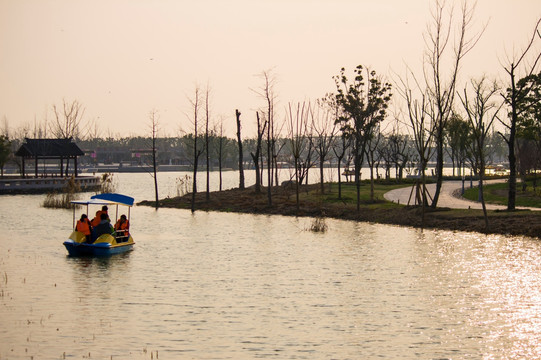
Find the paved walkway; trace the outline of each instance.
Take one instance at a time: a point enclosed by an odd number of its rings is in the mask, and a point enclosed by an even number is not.
[[[438,201],[438,207],[444,207],[460,209],[482,209],[482,205],[480,202],[476,202],[465,199],[460,196],[462,185],[462,181],[443,181],[442,188]],[[412,191],[412,187],[406,187],[392,190],[384,194],[386,200],[406,205],[408,204],[413,205],[415,201],[413,194],[410,201],[410,195]],[[508,207],[501,205],[486,204],[488,210],[505,209]],[[435,192],[436,184],[427,184],[427,189],[432,197]],[[484,183],[487,184],[497,182],[502,180],[491,180]],[[467,190],[470,186],[470,182],[466,181],[464,185]],[[541,210],[541,209],[532,209],[533,210]]]

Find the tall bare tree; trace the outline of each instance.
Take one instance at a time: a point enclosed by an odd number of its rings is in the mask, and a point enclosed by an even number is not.
[[[418,159],[417,170],[418,178],[415,185],[412,189],[415,193],[415,202],[421,205],[422,223],[424,227],[425,213],[425,208],[428,204],[428,192],[426,188],[426,169],[428,162],[432,155],[435,130],[434,119],[434,109],[427,100],[426,90],[422,89],[417,80],[415,80],[415,86],[410,85],[408,77],[400,79],[400,86],[397,87],[399,93],[405,101],[407,108],[406,120],[412,133],[413,142]]]
[[[210,199],[210,162],[209,139],[209,135],[210,113],[210,88],[208,84],[205,90],[205,103],[204,107],[205,111],[205,141],[206,175],[206,201],[208,202]]]
[[[265,115],[264,117],[268,123],[267,128],[267,180],[268,184],[267,191],[268,202],[269,206],[272,206],[272,199],[273,171],[277,171],[277,168],[274,163],[277,157],[275,156],[276,148],[276,135],[275,112],[276,99],[275,89],[276,77],[272,70],[265,70],[260,75],[263,81],[263,85],[259,89],[254,91],[265,101]]]
[[[197,191],[197,175],[199,158],[205,149],[198,144],[199,130],[200,123],[199,122],[199,114],[201,110],[201,91],[198,85],[197,87],[196,85],[193,98],[188,99],[190,103],[192,112],[192,116],[190,120],[192,124],[193,128],[193,179],[192,188],[191,207],[191,211],[195,213],[195,199]]]
[[[444,131],[447,123],[452,113],[458,78],[458,74],[462,60],[467,53],[474,47],[482,34],[482,31],[472,37],[466,37],[470,30],[475,6],[469,7],[466,1],[462,4],[460,16],[456,34],[453,16],[454,12],[452,6],[449,11],[445,0],[436,0],[431,11],[432,18],[425,35],[425,68],[424,73],[428,96],[427,100],[431,102],[430,106],[435,110],[430,113],[434,118],[435,132],[434,137],[436,145],[436,189],[431,206],[436,208],[441,190],[443,178],[444,152]]]
[[[486,80],[484,77],[479,80],[471,80],[471,90],[464,88],[462,96],[459,94],[460,99],[468,120],[472,128],[474,140],[476,145],[474,149],[477,154],[478,167],[479,171],[479,196],[483,209],[486,231],[489,227],[487,211],[483,191],[483,182],[485,169],[486,155],[486,139],[491,131],[494,122],[502,105],[496,104],[492,99],[499,90],[496,83],[486,85]]]
[[[149,118],[150,122],[149,124],[151,132],[151,144],[152,156],[153,174],[155,194],[155,209],[159,208],[158,182],[157,179],[157,166],[158,168],[157,159],[157,142],[159,126],[159,115],[158,110],[154,109],[149,112]]]

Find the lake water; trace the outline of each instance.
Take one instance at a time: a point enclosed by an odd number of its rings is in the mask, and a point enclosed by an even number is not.
[[[44,195],[0,196],[0,359],[362,359],[541,358],[541,243],[536,239],[441,231],[424,231],[408,228],[329,220],[327,233],[310,233],[311,219],[287,217],[189,211],[136,206],[132,210],[132,233],[136,242],[134,252],[103,259],[69,258],[62,244],[72,229],[72,211],[41,208]],[[117,191],[133,195],[137,201],[153,198],[153,179],[147,174],[117,174]],[[181,173],[159,173],[161,197],[175,194],[174,181]],[[227,172],[227,184],[237,185],[237,174]]]

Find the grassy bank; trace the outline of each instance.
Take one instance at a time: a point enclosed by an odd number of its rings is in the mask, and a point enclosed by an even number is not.
[[[500,234],[523,235],[541,238],[541,214],[529,211],[517,211],[513,212],[497,211],[489,212],[490,227],[486,231],[481,210],[473,210],[438,208],[434,210],[425,207],[424,223],[421,208],[416,206],[405,206],[383,200],[383,194],[398,187],[411,186],[411,184],[377,183],[375,187],[375,202],[370,201],[370,185],[364,182],[361,188],[361,211],[356,211],[356,193],[354,184],[344,184],[342,188],[342,197],[338,199],[338,185],[334,183],[325,185],[325,193],[321,194],[319,185],[301,186],[299,209],[297,209],[294,189],[278,187],[273,189],[272,206],[268,205],[266,188],[257,194],[253,188],[241,190],[235,189],[210,193],[210,200],[206,201],[205,193],[196,194],[196,211],[220,211],[259,214],[275,214],[289,216],[327,217],[355,221],[359,221],[406,226],[449,230],[482,232]],[[160,200],[160,207],[191,209],[191,193],[181,197],[168,198]],[[154,201],[142,201],[138,205],[154,206]]]
[[[525,182],[526,186],[524,188],[522,182],[517,183],[516,207],[526,207],[541,208],[541,193],[540,180],[537,181],[538,185],[534,189],[534,184],[532,180]],[[484,196],[486,203],[502,205],[507,205],[508,187],[508,183],[506,182],[496,184],[484,185]],[[463,196],[467,199],[474,201],[478,201],[478,187],[474,187],[466,190]]]

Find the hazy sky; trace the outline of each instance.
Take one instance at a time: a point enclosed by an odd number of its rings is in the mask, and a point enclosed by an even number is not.
[[[252,135],[256,109],[264,104],[252,90],[263,85],[258,73],[271,68],[276,76],[277,110],[281,111],[287,103],[319,98],[335,89],[332,78],[343,66],[350,70],[358,64],[368,65],[381,74],[404,73],[405,62],[416,71],[420,69],[424,46],[423,35],[430,16],[430,0],[81,0],[0,0],[0,120],[6,118],[11,130],[52,117],[51,105],[78,99],[85,107],[85,121],[96,120],[103,135],[149,135],[149,112],[155,108],[160,113],[161,135],[177,135],[180,128],[190,129],[186,115],[190,110],[187,98],[193,95],[195,86],[209,84],[212,90],[211,110],[214,118],[223,117],[229,136],[234,136],[235,126],[234,110],[241,110],[246,137]],[[501,74],[501,60],[524,45],[541,13],[541,0],[478,0],[474,27],[477,31],[488,21],[488,26],[478,45],[465,59],[462,77]],[[461,2],[448,0],[458,7]]]

